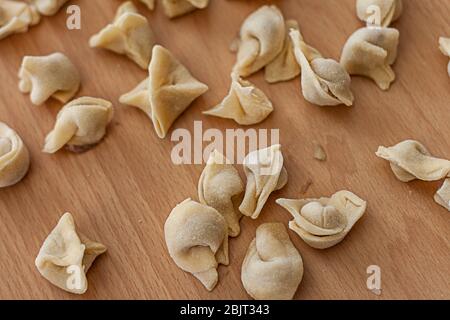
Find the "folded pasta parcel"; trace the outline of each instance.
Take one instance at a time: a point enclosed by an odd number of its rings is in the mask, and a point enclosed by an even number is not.
[[[214,208],[196,202],[190,199],[186,199],[175,207],[171,212],[166,221],[164,226],[165,238],[169,253],[171,257],[177,265],[181,269],[192,274],[210,291],[216,286],[219,276],[217,270],[219,264],[228,265],[229,261],[228,254],[228,226],[224,217]]]
[[[0,122],[0,188],[11,186],[21,181],[28,171],[30,163],[30,156],[27,148],[18,134],[12,129],[2,122]]]
[[[174,18],[188,13],[193,11],[197,9],[203,9],[207,7],[209,3],[209,0],[162,0],[162,4],[165,15],[170,18]]]
[[[197,98],[208,90],[208,86],[202,83],[193,77],[186,67],[177,60],[170,51],[159,45],[155,45],[153,49],[152,58],[149,67],[149,77],[140,83],[136,88],[120,97],[120,102],[124,104],[130,105],[138,108],[145,112],[152,120],[156,133],[160,138],[164,138],[175,121],[191,104]]]
[[[38,11],[42,14],[47,16],[51,16],[57,13],[60,9],[68,0],[31,0],[31,1],[36,7]]]
[[[388,27],[401,16],[403,9],[403,4],[402,0],[357,0],[356,3],[357,14],[359,18],[363,21],[368,22],[370,17],[376,17],[377,12],[373,8],[379,8],[380,20],[380,26],[384,27]]]
[[[35,7],[25,2],[16,1],[10,0],[0,0],[0,40],[9,36],[16,33],[22,33],[28,31],[29,27],[37,24],[40,20],[40,16],[38,12]]]
[[[109,24],[98,33],[90,38],[89,43],[91,47],[105,48],[119,54],[125,55],[137,64],[144,69],[148,68],[151,57],[152,48],[155,43],[154,36],[147,19],[142,15],[138,11],[132,2],[128,1],[119,6],[113,22]]]
[[[86,274],[96,258],[106,251],[106,247],[102,244],[90,240],[84,236],[77,233],[74,220],[70,213],[65,213],[60,219],[58,223],[45,240],[35,260],[35,264],[40,274],[52,284],[66,291],[77,294],[82,294],[86,292],[88,285]]]
[[[82,152],[94,146],[101,141],[106,133],[106,129],[113,117],[113,107],[111,102],[102,99],[89,97],[82,97],[72,101],[63,107],[58,114],[53,130],[46,136],[45,143],[43,151],[47,153],[54,153],[66,145],[69,150],[75,152]]]
[[[80,86],[80,76],[78,70],[68,57],[61,53],[57,52],[46,56],[24,56],[19,73],[20,80],[19,85],[20,91],[24,93],[30,93],[31,102],[36,105],[42,104],[51,97],[63,103],[69,101],[76,93]]]
[[[450,38],[440,37],[439,40],[439,47],[441,51],[445,56],[450,57]],[[448,74],[450,77],[450,62],[449,61],[447,68]]]

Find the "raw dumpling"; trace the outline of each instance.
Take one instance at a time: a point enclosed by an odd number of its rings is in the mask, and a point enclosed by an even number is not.
[[[107,126],[112,119],[113,115],[113,107],[111,102],[102,99],[87,97],[82,97],[72,101],[63,107],[58,114],[54,128],[46,137],[43,152],[50,153],[54,153],[65,145],[70,151],[77,152],[82,152],[92,147],[99,142],[105,135]]]
[[[297,21],[293,20],[287,20],[286,23],[286,32],[283,49],[273,61],[266,65],[265,70],[265,78],[268,83],[273,83],[290,80],[296,77],[300,74],[301,70],[299,65],[296,60],[292,41],[289,35],[290,29],[300,30]]]
[[[271,102],[261,89],[256,88],[251,82],[242,79],[235,73],[231,74],[232,80],[231,87],[228,94],[220,104],[213,108],[203,113],[208,115],[231,119],[235,120],[238,124],[245,125],[250,125],[260,123],[274,110]]]
[[[259,300],[288,300],[292,299],[303,277],[303,262],[300,254],[291,241],[285,227],[280,223],[266,223],[259,226],[256,231],[256,236],[251,243],[248,249],[242,265],[241,276],[242,283],[248,294],[253,298]]]
[[[20,91],[24,93],[30,93],[31,102],[36,105],[40,105],[51,97],[63,103],[65,103],[73,97],[80,87],[80,75],[73,63],[63,53],[54,53],[47,56],[24,56],[19,73],[20,80],[19,85]]]
[[[448,38],[440,37],[439,41],[440,47],[441,52],[445,55],[449,57],[450,57],[450,38]],[[449,62],[447,70],[450,77],[450,62]]]
[[[42,15],[51,16],[57,13],[60,9],[68,0],[31,0],[31,2],[35,5],[37,9]]]
[[[258,218],[268,198],[273,191],[279,190],[287,184],[288,178],[287,172],[283,165],[283,156],[281,152],[281,145],[278,144],[264,149],[254,151],[248,154],[244,160],[244,171],[247,177],[247,183],[244,198],[239,208],[241,213],[254,219]]]
[[[19,182],[26,174],[29,168],[30,160],[29,153],[27,148],[18,134],[1,121],[0,124],[0,188],[11,186]]]
[[[204,286],[210,291],[215,287],[218,281],[218,274],[217,269],[219,264],[228,265],[229,261],[228,256],[228,228],[226,220],[218,211],[211,207],[196,202],[190,199],[187,199],[175,207],[170,214],[165,223],[164,229],[166,242],[170,255],[179,268],[192,274],[201,281]]]
[[[152,48],[155,44],[154,35],[146,18],[139,14],[135,6],[130,2],[126,2],[119,7],[113,23],[108,25],[97,34],[90,38],[89,43],[91,47],[98,47],[107,49],[119,54],[125,55],[137,64],[144,69],[148,68],[151,57]]]
[[[378,26],[386,27],[390,26],[390,24],[399,18],[403,11],[403,7],[402,0],[357,0],[356,3],[357,14],[359,18],[363,21],[368,22],[369,17],[375,14],[374,12],[368,12],[368,10],[371,6],[375,6],[379,7],[380,11],[380,25]]]
[[[285,37],[285,22],[281,11],[274,5],[268,6],[266,5],[261,7],[247,17],[242,26],[240,32],[239,46],[237,56],[237,61],[234,67],[233,71],[244,77],[251,75],[267,65],[279,55],[283,48]]]
[[[149,77],[143,81],[134,89],[130,92],[121,96],[119,102],[137,107],[142,110],[152,119],[156,132],[160,138],[164,138],[167,134],[174,121],[184,112],[195,99],[207,91],[209,87],[194,78],[186,68],[173,56],[171,52],[159,45],[155,45],[153,49],[152,59],[149,66]]]
[[[351,80],[349,75],[343,67],[337,62],[331,59],[324,59],[319,52],[305,43],[302,36],[298,30],[291,29],[290,36],[294,46],[294,51],[296,59],[301,68],[301,79],[302,91],[305,99],[311,103],[321,106],[332,106],[342,104],[349,106],[353,104],[354,97],[351,90]]]
[[[65,213],[61,218],[56,226],[49,235],[44,242],[35,261],[35,264],[40,274],[54,285],[66,291],[77,294],[82,294],[86,292],[88,285],[86,274],[97,256],[98,256],[106,251],[106,247],[102,244],[94,242],[81,235],[77,234],[73,218],[70,213]],[[79,275],[79,279],[75,278]]]
[[[0,0],[0,40],[12,34],[17,33],[22,33],[27,31],[29,27],[37,24],[40,20],[40,16],[35,7],[23,2],[16,1],[10,0]]]
[[[444,182],[440,189],[438,190],[434,196],[434,199],[437,203],[445,208],[450,211],[450,179],[447,178]]]
[[[153,10],[155,6],[155,0],[140,0],[141,3],[145,4],[148,8],[149,10]]]
[[[217,210],[226,220],[228,227],[228,232],[231,237],[235,237],[239,235],[240,231],[239,221],[242,216],[238,209],[238,204],[240,200],[240,196],[244,190],[243,184],[238,172],[229,161],[228,159],[215,149],[210,155],[209,159],[206,166],[201,175],[198,186],[198,191],[200,202]]]
[[[341,57],[341,63],[350,75],[361,75],[373,79],[382,90],[387,90],[395,79],[395,74],[391,66],[393,65],[397,57],[397,52],[399,40],[399,31],[393,28],[366,27],[358,30],[351,35],[344,46]]]
[[[297,233],[307,244],[316,249],[325,249],[333,246],[341,242],[351,229],[356,222],[362,217],[367,207],[367,203],[354,194],[348,191],[339,191],[330,198],[310,199],[277,199],[276,202],[288,211],[294,218],[289,224],[290,229]]]
[[[209,0],[162,0],[163,9],[165,14],[170,18],[178,17],[185,14],[197,9],[202,9],[207,7],[209,3]]]
[[[426,148],[419,142],[412,140],[406,140],[394,146],[388,148],[380,146],[376,154],[377,156],[390,162],[391,168],[398,179],[403,182],[408,182],[417,179],[425,181],[437,181],[449,175],[450,171],[450,161],[433,157]]]

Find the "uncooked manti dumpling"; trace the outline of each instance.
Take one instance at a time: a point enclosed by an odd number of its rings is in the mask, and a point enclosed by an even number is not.
[[[290,36],[294,46],[294,51],[296,59],[301,68],[301,81],[302,91],[305,99],[311,103],[321,106],[331,106],[343,104],[350,106],[353,104],[354,97],[351,88],[351,78],[344,68],[335,60],[323,58],[319,52],[305,43],[299,30],[291,29]]]
[[[195,79],[186,68],[173,56],[171,52],[159,45],[155,45],[153,49],[152,58],[149,67],[149,77],[143,81],[134,89],[130,92],[121,96],[119,100],[121,103],[137,107],[142,110],[152,119],[156,132],[160,138],[164,138],[167,134],[174,121],[186,110],[193,101],[208,90],[208,86]]]
[[[218,211],[211,207],[196,202],[190,199],[186,199],[175,207],[170,214],[165,223],[164,229],[166,242],[170,255],[179,268],[192,274],[201,281],[204,286],[210,291],[215,287],[218,281],[218,274],[217,269],[219,264],[228,265],[229,261],[228,256],[228,228],[226,220]]]
[[[438,190],[434,196],[434,199],[437,203],[445,208],[449,211],[450,211],[450,180],[448,177],[444,182],[440,189]]]
[[[273,83],[290,80],[296,77],[300,74],[301,70],[299,65],[296,60],[294,52],[293,44],[289,34],[291,28],[292,29],[299,30],[299,26],[297,21],[293,20],[286,20],[286,34],[283,48],[276,58],[265,67],[265,78],[268,83]]]
[[[185,14],[197,9],[202,9],[207,7],[209,3],[209,0],[162,0],[162,4],[164,12],[169,18],[177,17]]]
[[[58,114],[54,128],[46,137],[43,151],[47,153],[54,153],[66,145],[69,150],[75,152],[82,152],[92,147],[102,140],[106,132],[106,128],[113,116],[113,107],[111,102],[101,99],[89,97],[82,97],[72,101],[63,107]]]
[[[230,91],[221,103],[213,108],[203,113],[208,115],[231,119],[235,120],[238,124],[245,125],[252,125],[262,122],[273,110],[272,103],[262,90],[255,87],[254,84],[241,78],[235,73],[231,74],[232,81]]]
[[[397,57],[397,52],[399,40],[399,30],[392,28],[370,27],[366,27],[358,30],[351,35],[344,46],[341,57],[341,63],[350,75],[361,75],[373,79],[379,87],[383,90],[389,89],[390,85],[395,79],[395,74],[391,66],[393,65]]]
[[[333,246],[342,241],[355,224],[363,215],[367,206],[366,202],[354,194],[348,191],[339,191],[330,198],[310,199],[277,199],[276,202],[288,211],[294,218],[289,224],[290,229],[297,233],[307,244],[316,249],[325,249]]]
[[[26,174],[29,168],[30,160],[29,153],[27,148],[18,134],[1,121],[0,124],[0,188],[11,186],[19,182]]]
[[[63,103],[65,103],[73,97],[80,87],[80,76],[78,71],[68,57],[61,53],[54,53],[47,56],[24,56],[19,73],[20,80],[19,85],[20,92],[30,93],[31,102],[36,105],[40,105],[51,97]]]
[[[6,37],[15,33],[22,33],[27,31],[29,27],[37,24],[40,20],[40,16],[35,7],[28,4],[24,2],[15,1],[11,0],[0,0],[0,40]]]
[[[226,220],[228,227],[228,232],[231,237],[235,237],[239,235],[240,231],[239,221],[242,216],[238,209],[238,205],[241,199],[240,197],[244,190],[244,186],[238,172],[226,157],[215,149],[210,155],[206,166],[201,175],[198,185],[198,191],[200,202],[217,210]]]
[[[42,15],[51,16],[57,13],[60,9],[68,0],[31,0],[31,2],[35,5],[37,9]]]
[[[242,265],[241,274],[241,280],[248,294],[253,298],[259,300],[288,300],[292,299],[303,277],[303,262],[300,254],[291,241],[284,225],[280,223],[266,223],[259,226],[256,231],[256,236],[251,243],[248,249]]]
[[[148,68],[151,57],[152,48],[155,43],[154,35],[145,16],[139,14],[137,8],[130,2],[126,2],[118,8],[114,22],[108,25],[97,34],[90,38],[89,43],[91,47],[98,47],[107,49],[119,54],[125,55],[137,64],[144,69]]]
[[[403,182],[408,182],[417,179],[425,181],[436,181],[444,178],[450,174],[450,161],[433,157],[429,152],[424,145],[417,141],[411,140],[405,140],[392,147],[385,148],[387,147],[380,146],[376,154],[377,156],[390,162],[391,168],[398,179]]]
[[[279,55],[283,48],[285,37],[285,22],[281,11],[274,5],[269,6],[265,5],[260,8],[248,16],[242,25],[240,32],[240,36],[237,57],[237,62],[232,70],[244,78],[258,71],[267,65]]]
[[[445,55],[449,57],[450,57],[450,38],[448,38],[440,37],[439,42],[441,52]],[[450,77],[450,63],[449,61],[447,69],[449,75]]]
[[[403,9],[403,5],[402,0],[357,0],[356,3],[357,14],[359,18],[363,21],[368,22],[369,17],[374,16],[376,13],[369,7],[373,6],[377,6],[380,10],[380,25],[378,26],[386,27],[390,26],[390,24],[399,18],[402,13]]]
[[[106,251],[106,247],[102,244],[94,242],[81,235],[77,234],[73,216],[69,213],[65,213],[61,218],[56,226],[48,236],[44,242],[35,261],[35,264],[40,274],[54,285],[66,291],[77,294],[82,294],[86,292],[88,285],[86,274],[97,256],[98,256]]]
[[[288,178],[287,172],[283,165],[283,156],[281,152],[281,145],[277,144],[267,148],[250,152],[244,160],[244,171],[247,177],[247,183],[244,198],[239,208],[241,213],[254,219],[257,219],[270,195],[274,191],[279,190],[287,184]]]

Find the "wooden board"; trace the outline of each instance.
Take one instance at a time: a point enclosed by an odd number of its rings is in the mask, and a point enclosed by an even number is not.
[[[279,128],[290,181],[284,189],[272,195],[258,220],[242,219],[242,234],[231,242],[230,267],[219,267],[220,282],[211,294],[193,277],[177,268],[167,253],[163,233],[164,222],[171,209],[187,197],[197,198],[197,184],[203,165],[173,165],[169,156],[174,143],[157,137],[150,121],[143,112],[118,104],[119,95],[128,91],[147,75],[127,58],[106,51],[90,49],[87,40],[111,20],[120,1],[93,1],[81,0],[72,2],[81,6],[82,30],[69,31],[65,28],[66,14],[63,9],[55,17],[46,17],[26,34],[15,35],[0,42],[0,119],[18,131],[30,149],[32,160],[31,170],[22,182],[13,187],[0,190],[0,298],[25,299],[248,299],[240,280],[241,263],[257,226],[264,222],[279,221],[287,223],[291,216],[273,201],[278,197],[312,197],[330,195],[338,190],[349,189],[368,201],[367,213],[342,243],[325,251],[313,250],[291,231],[289,236],[304,257],[305,274],[295,299],[399,299],[450,298],[450,213],[436,204],[432,198],[440,183],[413,182],[406,184],[395,179],[387,163],[373,155],[379,145],[392,145],[409,137],[421,141],[437,156],[450,158],[450,133],[448,105],[450,98],[450,82],[446,70],[448,59],[438,51],[438,37],[449,33],[450,1],[405,0],[405,13],[395,25],[401,32],[399,55],[395,68],[397,80],[389,91],[383,93],[368,79],[354,78],[352,84],[356,99],[354,107],[319,108],[308,103],[302,97],[299,80],[268,86],[260,73],[250,79],[266,92],[276,106],[273,115],[255,128]],[[174,20],[165,17],[160,6],[152,13],[139,4],[140,9],[149,19],[159,43],[170,49],[195,76],[209,85],[210,90],[193,104],[173,126],[192,130],[194,120],[203,120],[203,128],[240,128],[234,122],[205,116],[200,113],[218,103],[227,93],[230,81],[229,74],[236,58],[228,49],[244,18],[261,4],[271,1],[235,1],[213,0],[208,8]],[[63,151],[51,156],[41,152],[45,135],[51,130],[60,104],[52,100],[41,106],[32,106],[28,96],[19,93],[17,74],[23,55],[44,55],[56,51],[65,52],[78,67],[82,75],[82,88],[79,94],[105,98],[115,102],[116,114],[105,140],[95,148],[83,154],[73,154]],[[109,251],[98,259],[88,274],[89,291],[81,297],[66,293],[54,287],[40,276],[34,265],[34,260],[43,241],[65,211],[73,212],[79,231],[107,245]],[[356,18],[354,0],[274,0],[288,18],[297,19],[306,40],[328,57],[337,59],[348,36],[363,24]],[[382,293],[378,297],[366,288],[368,265],[380,265],[382,273]],[[328,153],[328,160],[322,163],[313,159],[313,140],[322,144]],[[304,194],[299,194],[309,180],[313,183]]]

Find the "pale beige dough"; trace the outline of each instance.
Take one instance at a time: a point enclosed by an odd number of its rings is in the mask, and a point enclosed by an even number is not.
[[[366,202],[354,194],[348,191],[339,191],[329,198],[309,199],[277,199],[276,202],[290,213],[294,218],[289,224],[289,228],[295,232],[310,246],[317,249],[324,249],[329,248],[341,242],[350,231],[354,225],[364,214],[367,206]]]
[[[45,240],[35,260],[35,264],[40,274],[52,284],[66,291],[76,294],[82,294],[86,292],[88,285],[86,274],[97,256],[103,253],[107,250],[103,244],[97,243],[90,240],[82,235],[78,235],[76,229],[73,217],[70,213],[65,213],[60,219],[58,223]],[[70,269],[74,267],[79,268],[81,279],[79,289],[76,285],[72,288],[69,287],[70,281],[69,277],[75,274]]]
[[[290,37],[289,33],[291,29],[299,30],[299,26],[297,21],[293,20],[286,20],[286,32],[283,49],[273,61],[266,65],[265,70],[265,80],[270,83],[274,83],[278,82],[291,80],[299,75],[301,71],[300,65],[297,63],[294,51],[292,40]]]
[[[15,1],[9,0],[0,0],[0,40],[9,36],[16,33],[22,33],[28,31],[29,27],[37,24],[40,20],[40,16],[38,12],[35,7],[24,2]]]
[[[356,3],[357,15],[363,22],[368,22],[368,18],[374,13],[369,13],[367,12],[370,6],[378,6],[380,10],[380,16],[381,20],[379,25],[383,27],[388,27],[401,16],[403,9],[403,4],[402,0],[357,0]]]
[[[170,255],[179,268],[194,275],[209,291],[213,290],[218,281],[218,274],[217,269],[219,264],[228,265],[229,261],[228,254],[228,227],[225,218],[214,208],[196,202],[190,199],[186,199],[175,207],[171,212],[166,221],[164,227],[165,239]]]
[[[343,48],[340,62],[350,75],[359,75],[367,77],[373,80],[383,90],[388,90],[391,84],[396,78],[395,73],[391,66],[396,62],[400,34],[398,30],[393,28],[366,27],[357,30],[350,36]]]
[[[54,153],[66,145],[68,149],[75,152],[84,151],[100,142],[105,135],[107,126],[113,118],[113,107],[111,102],[101,99],[89,97],[82,97],[72,101],[64,106],[58,114],[54,128],[46,137],[43,152],[50,153]]]
[[[429,152],[424,145],[417,141],[411,140],[405,140],[392,147],[386,147],[380,146],[376,154],[377,156],[390,162],[390,165],[393,172],[398,179],[403,182],[408,182],[417,179],[425,181],[437,181],[449,175],[450,171],[450,161],[433,157]]]
[[[253,298],[259,300],[288,300],[292,299],[303,277],[303,262],[300,254],[291,241],[284,225],[280,223],[266,223],[259,226],[256,231],[256,236],[251,243],[248,249],[242,265],[241,274],[241,280],[248,294]]]
[[[68,0],[31,0],[31,3],[34,4],[39,12],[43,15],[47,16],[51,16],[57,13],[60,9]]]
[[[209,0],[162,0],[162,4],[165,15],[170,18],[174,18],[188,13],[197,9],[203,9],[207,7],[209,3]]]
[[[440,189],[438,190],[434,196],[434,199],[437,203],[445,208],[449,211],[450,211],[450,180],[448,177],[444,182]]]
[[[290,36],[293,43],[295,56],[297,61],[301,68],[301,81],[302,91],[305,99],[311,103],[321,106],[331,106],[343,104],[350,106],[353,104],[354,97],[351,88],[351,80],[349,75],[343,67],[337,62],[331,59],[326,59],[315,49],[309,46],[305,43],[299,30],[291,29]]]
[[[288,178],[287,172],[283,165],[283,156],[281,152],[281,145],[277,144],[267,148],[254,151],[249,153],[244,160],[244,169],[247,179],[247,183],[244,198],[239,208],[240,212],[244,215],[256,219],[260,214],[271,193],[282,188],[287,184]]]
[[[273,110],[273,106],[272,103],[262,90],[256,88],[254,84],[241,78],[234,72],[231,76],[232,80],[230,90],[228,94],[221,103],[209,110],[202,112],[205,114],[218,117],[232,119],[242,125],[251,125],[259,123],[266,119]]]
[[[19,71],[19,90],[24,93],[30,93],[31,102],[36,105],[40,105],[50,98],[53,98],[63,103],[65,103],[73,97],[79,89],[81,80],[77,69],[67,56],[58,52],[45,56],[24,56],[21,67]]]
[[[21,181],[28,171],[30,163],[30,156],[27,148],[18,134],[4,123],[0,121],[0,188],[11,186]]]
[[[188,70],[173,56],[171,52],[159,45],[155,45],[153,49],[152,58],[149,67],[149,77],[143,81],[134,89],[128,93],[121,96],[119,100],[121,103],[133,106],[142,110],[151,118],[158,136],[163,139],[167,134],[174,121],[188,108],[193,101],[208,90],[208,86],[200,82],[192,76]]]
[[[237,62],[232,70],[244,78],[260,70],[271,62],[282,52],[284,43],[286,30],[284,18],[280,10],[274,5],[269,6],[264,5],[247,17],[240,29],[239,44],[237,55]]]
[[[450,57],[450,38],[440,37],[439,39],[439,43],[440,47],[439,47],[441,51],[445,56]],[[450,63],[449,61],[447,68],[448,75],[450,76]]]
[[[240,227],[239,222],[242,216],[238,209],[238,205],[241,199],[241,196],[244,190],[244,186],[238,172],[226,157],[215,149],[210,155],[207,164],[202,173],[198,185],[198,194],[200,202],[217,210],[226,220],[228,227],[228,232],[231,237],[235,237],[239,235],[240,231]]]
[[[128,1],[121,5],[118,9],[115,17],[113,23],[108,25],[99,32],[90,38],[89,43],[90,47],[97,47],[107,49],[119,54],[125,55],[137,64],[143,69],[147,69],[151,58],[152,48],[155,43],[155,38],[147,19],[143,15],[139,14],[137,9],[132,2]]]

